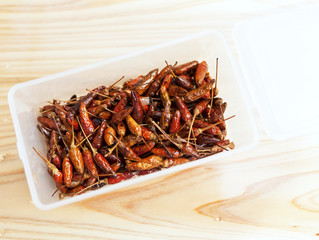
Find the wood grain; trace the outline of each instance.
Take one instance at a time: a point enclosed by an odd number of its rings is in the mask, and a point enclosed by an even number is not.
[[[269,139],[264,132],[257,111],[255,115],[259,128],[260,144],[252,150],[221,159],[213,163],[157,179],[75,204],[50,211],[40,211],[32,204],[22,164],[17,153],[15,133],[10,115],[7,99],[7,93],[14,84],[116,56],[203,30],[213,28],[222,32],[230,43],[233,54],[238,56],[231,36],[234,25],[241,20],[271,14],[315,3],[315,1],[297,0],[292,1],[216,0],[137,1],[126,1],[50,0],[46,1],[4,0],[0,2],[0,120],[0,238],[9,239],[188,239],[319,239],[319,167],[318,134],[305,135],[279,142]]]

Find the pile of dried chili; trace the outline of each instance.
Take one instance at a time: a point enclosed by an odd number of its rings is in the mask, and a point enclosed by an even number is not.
[[[209,75],[207,62],[192,61],[178,66],[168,65],[160,71],[156,68],[145,75],[139,76],[124,83],[121,87],[113,85],[108,87],[101,86],[89,91],[85,96],[78,97],[74,95],[67,101],[54,100],[51,104],[42,107],[38,119],[38,128],[45,137],[48,148],[47,156],[34,149],[46,163],[50,174],[61,192],[60,197],[71,196],[81,193],[89,189],[96,189],[108,184],[113,184],[133,177],[148,174],[166,168],[191,161],[226,150],[234,148],[234,143],[226,139],[226,127],[224,113],[227,105],[222,98],[217,97],[217,81]]]

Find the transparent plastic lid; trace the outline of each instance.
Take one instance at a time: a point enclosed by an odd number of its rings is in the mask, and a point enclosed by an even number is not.
[[[282,14],[244,21],[236,25],[233,33],[239,54],[239,59],[246,83],[251,95],[253,103],[257,107],[262,119],[263,124],[268,135],[272,138],[277,140],[281,140],[291,137],[316,131],[319,131],[319,13],[319,5],[314,5],[310,7],[297,9]]]

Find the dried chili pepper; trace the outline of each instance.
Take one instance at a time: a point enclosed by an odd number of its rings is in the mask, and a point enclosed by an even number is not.
[[[140,75],[127,81],[121,86],[116,86],[117,81],[109,87],[101,86],[89,91],[86,95],[78,97],[74,95],[67,101],[53,100],[51,105],[46,105],[41,108],[37,127],[45,138],[48,148],[47,157],[37,152],[46,163],[48,171],[61,192],[60,197],[73,196],[92,189],[96,189],[108,184],[114,184],[131,178],[135,176],[140,176],[195,160],[199,158],[234,148],[234,143],[225,137],[227,132],[225,121],[231,118],[224,117],[227,104],[222,98],[218,97],[217,80],[217,72],[215,81],[208,72],[208,65],[206,61],[199,62],[195,60],[176,66],[171,66],[166,61],[166,65],[159,73],[157,68],[144,75]]]
[[[176,66],[174,69],[175,74],[178,75],[184,74],[189,71],[195,69],[198,65],[198,61],[195,60],[193,61]]]
[[[197,86],[201,86],[202,83],[207,73],[208,67],[207,63],[208,62],[204,61],[200,63],[199,63],[196,69],[195,77],[195,81],[197,85]]]
[[[171,65],[167,65],[169,66],[164,67],[161,71],[156,77],[148,89],[145,93],[144,96],[153,96],[157,92],[160,87],[160,85],[165,76],[169,73],[172,66]]]

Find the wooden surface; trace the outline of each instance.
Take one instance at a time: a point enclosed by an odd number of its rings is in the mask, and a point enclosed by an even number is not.
[[[50,211],[39,211],[32,203],[23,168],[16,149],[16,139],[7,101],[7,92],[14,84],[90,63],[109,58],[200,31],[212,28],[219,30],[225,35],[236,58],[237,54],[231,34],[234,24],[241,20],[275,13],[315,3],[315,1],[297,0],[289,1],[251,0],[237,1],[233,0],[217,1],[200,0],[176,1],[140,1],[54,0],[43,1],[29,0],[1,0],[0,5],[0,211],[0,238],[9,239],[190,239],[319,239],[319,167],[318,134],[306,135],[279,142],[269,139],[264,132],[257,113],[255,111],[260,137],[260,144],[252,150],[221,159],[213,163],[119,191]]]

